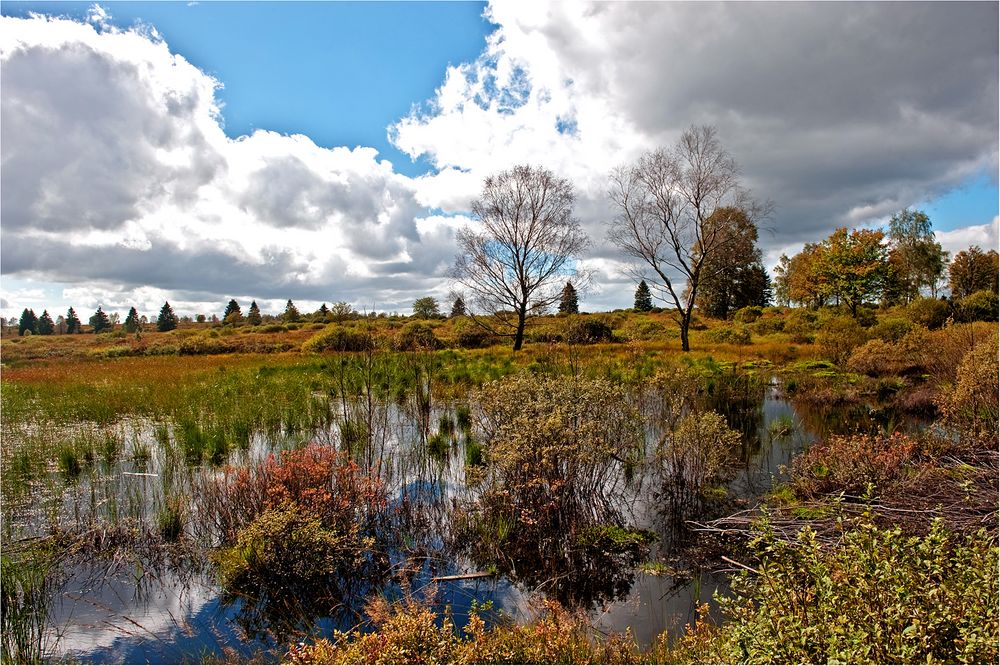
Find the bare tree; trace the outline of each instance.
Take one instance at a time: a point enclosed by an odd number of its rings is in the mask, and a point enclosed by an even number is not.
[[[658,299],[673,306],[681,334],[682,351],[690,351],[688,334],[698,289],[706,259],[726,250],[734,235],[726,232],[724,225],[729,216],[712,216],[721,207],[741,208],[753,222],[768,214],[771,205],[758,205],[739,184],[739,169],[733,158],[720,146],[714,127],[702,126],[687,129],[672,150],[658,149],[642,155],[635,164],[618,167],[612,172],[609,196],[619,213],[610,225],[608,239],[640,263],[635,276],[646,279]],[[651,268],[653,276],[646,275]]]
[[[481,196],[472,206],[472,212],[481,224],[479,228],[464,228],[457,235],[460,252],[451,273],[456,285],[470,297],[466,300],[469,316],[492,333],[514,338],[513,351],[519,350],[523,342],[525,323],[529,307],[548,307],[559,299],[562,283],[567,277],[579,275],[573,261],[589,242],[578,221],[572,217],[573,189],[569,182],[540,167],[519,166],[486,178]],[[478,316],[469,305],[479,309]]]

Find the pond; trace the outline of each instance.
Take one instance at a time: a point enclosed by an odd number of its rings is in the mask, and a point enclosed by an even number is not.
[[[334,612],[292,604],[281,606],[281,624],[252,600],[225,592],[210,561],[182,550],[150,553],[138,545],[129,557],[103,558],[101,546],[67,559],[54,591],[46,643],[48,657],[87,663],[168,663],[216,661],[280,660],[290,641],[358,627],[364,620],[363,600],[377,594],[396,599],[404,592],[428,595],[435,608],[450,609],[457,626],[463,626],[473,605],[490,602],[493,608],[519,620],[530,619],[543,595],[566,596],[556,579],[565,575],[573,589],[571,601],[590,614],[594,627],[608,633],[630,629],[641,647],[665,630],[678,631],[693,618],[695,607],[726,588],[727,575],[721,567],[697,568],[674,576],[680,540],[677,523],[665,520],[653,478],[645,471],[625,485],[619,509],[629,525],[653,532],[657,538],[645,559],[610,571],[602,564],[599,579],[540,568],[504,576],[474,564],[467,551],[455,546],[451,522],[453,509],[477,493],[466,482],[467,464],[481,454],[462,423],[469,423],[469,406],[446,401],[432,405],[429,396],[424,399],[368,404],[329,401],[319,427],[307,432],[291,428],[252,433],[242,445],[216,453],[214,464],[188,465],[184,451],[195,439],[211,448],[210,437],[190,430],[196,426],[129,418],[99,432],[89,426],[80,429],[100,444],[110,436],[121,448],[80,469],[68,464],[32,481],[27,491],[5,499],[5,542],[45,534],[55,520],[64,527],[108,525],[131,518],[155,524],[170,498],[189,497],[198,483],[221,475],[222,462],[239,468],[310,441],[342,447],[351,436],[343,422],[363,417],[366,427],[368,463],[378,462],[392,508],[419,513],[421,529],[399,539],[406,546],[389,551],[388,575],[364,580]],[[752,506],[781,479],[793,457],[824,434],[898,425],[895,418],[868,407],[825,411],[784,399],[776,378],[744,392],[739,400],[722,391],[713,404],[742,435],[741,450],[733,452],[728,483],[720,492],[731,505]],[[646,427],[647,455],[656,429]]]

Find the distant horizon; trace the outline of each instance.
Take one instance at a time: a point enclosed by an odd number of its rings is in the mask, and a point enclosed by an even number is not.
[[[510,4],[506,3],[105,3],[4,2],[0,12],[2,143],[0,230],[0,315],[11,319],[27,307],[56,317],[72,305],[84,321],[98,306],[123,318],[131,305],[148,317],[169,300],[178,316],[221,313],[230,298],[279,313],[289,297],[305,311],[343,300],[357,309],[404,313],[423,295],[449,305],[448,269],[456,256],[455,231],[473,222],[469,211],[485,176],[520,163],[540,164],[575,184],[576,213],[592,242],[579,264],[595,273],[594,289],[580,294],[580,309],[595,312],[630,307],[634,285],[624,257],[605,240],[607,173],[645,150],[670,145],[688,125],[711,124],[741,167],[745,186],[777,207],[759,237],[766,267],[829,235],[835,227],[883,227],[891,214],[907,206],[927,211],[943,249],[998,248],[998,4],[990,3],[799,4],[715,3]]]

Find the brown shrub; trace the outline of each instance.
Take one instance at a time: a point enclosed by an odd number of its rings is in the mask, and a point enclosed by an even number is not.
[[[870,483],[880,493],[887,492],[908,478],[908,472],[917,464],[920,454],[919,444],[910,437],[897,433],[888,436],[876,435],[834,436],[816,444],[795,459],[792,466],[792,487],[801,498],[813,498],[827,494],[842,491],[850,495],[861,496],[866,492]]]

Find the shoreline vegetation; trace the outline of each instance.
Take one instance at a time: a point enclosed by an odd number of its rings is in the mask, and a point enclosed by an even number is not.
[[[528,317],[521,352],[478,330],[466,316],[419,318],[347,315],[339,322],[181,323],[175,330],[2,337],[3,663],[76,659],[55,625],[61,586],[86,562],[100,561],[103,574],[213,578],[245,634],[267,636],[275,650],[249,654],[227,648],[191,659],[309,663],[871,663],[994,663],[998,660],[997,480],[998,375],[996,314],[922,319],[923,303],[888,308],[744,308],[727,319],[693,316],[687,354],[668,312],[617,312]],[[716,600],[703,592],[687,625],[640,643],[631,632],[602,634],[589,612],[626,594],[638,571],[688,580],[710,570],[729,581]],[[477,571],[538,591],[533,617],[518,617],[477,601],[462,611],[441,604],[429,565],[443,554]],[[764,493],[736,495],[732,483],[753,448],[780,442],[802,429],[822,435],[768,478]],[[795,415],[763,421],[760,404],[767,389],[795,405]],[[650,506],[654,530],[636,522],[636,503]],[[312,621],[343,611],[334,631]],[[427,489],[427,469],[441,482]]]

